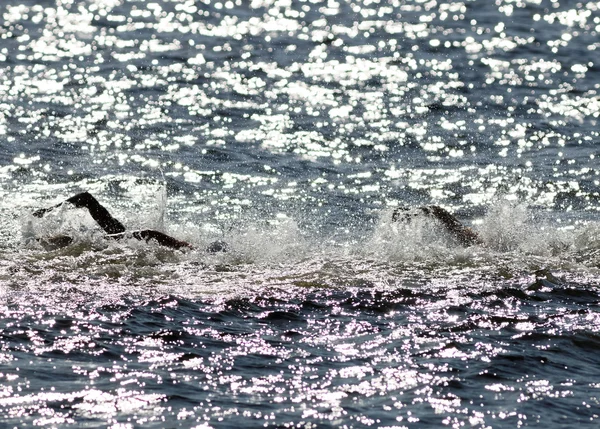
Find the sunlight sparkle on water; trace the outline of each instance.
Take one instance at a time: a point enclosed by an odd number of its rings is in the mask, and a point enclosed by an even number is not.
[[[0,7],[0,137],[1,255],[0,276],[3,322],[0,408],[12,425],[74,426],[81,422],[115,427],[182,425],[204,427],[224,425],[417,427],[424,424],[453,427],[514,427],[562,422],[595,424],[598,311],[597,271],[600,264],[598,125],[600,110],[597,60],[600,9],[595,2],[500,0],[494,2],[426,1],[152,0],[55,0],[39,5],[7,0]],[[40,221],[30,215],[34,209],[51,206],[84,189],[94,193],[129,229],[158,228],[192,243],[197,249],[182,253],[134,240],[108,241],[87,212],[65,204]],[[393,208],[436,204],[476,229],[486,244],[464,248],[433,221],[391,222]],[[45,251],[35,237],[68,232],[76,241],[66,248]],[[215,240],[226,240],[232,250],[208,255],[203,249]]]

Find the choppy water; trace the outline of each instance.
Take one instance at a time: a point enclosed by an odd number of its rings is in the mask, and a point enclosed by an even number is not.
[[[597,426],[600,413],[600,288],[599,157],[600,3],[567,1],[432,1],[358,0],[265,1],[4,0],[0,6],[0,422],[7,427],[299,427],[492,428]],[[202,248],[215,239],[228,241],[228,253],[178,252],[134,241],[108,242],[86,213],[64,206],[41,220],[30,217],[33,210],[57,203],[79,191],[90,191],[130,228],[158,228]],[[486,245],[460,248],[431,222],[389,223],[394,206],[442,205],[479,232]],[[30,238],[67,233],[76,241],[64,249],[46,251]]]

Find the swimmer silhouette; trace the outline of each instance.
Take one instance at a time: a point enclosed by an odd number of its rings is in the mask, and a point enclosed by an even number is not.
[[[454,216],[446,210],[438,206],[426,206],[413,209],[402,207],[395,209],[392,215],[392,222],[409,222],[414,218],[418,216],[424,216],[432,218],[436,220],[463,246],[470,246],[478,244],[483,244],[483,242],[477,233],[470,228],[466,227]]]
[[[193,249],[192,245],[184,241],[179,240],[161,232],[154,230],[139,230],[128,232],[122,223],[111,215],[107,209],[103,206],[89,192],[83,192],[65,200],[78,208],[86,208],[89,212],[91,216],[96,222],[106,233],[108,238],[119,240],[126,237],[130,237],[148,242],[152,240],[163,246],[175,249]],[[60,236],[40,240],[44,247],[53,248],[57,248],[66,246],[72,243],[72,237],[66,236]],[[221,241],[215,241],[205,249],[209,252],[221,252],[227,250],[227,244]],[[53,207],[37,210],[32,215],[39,218],[65,203],[61,203]]]
[[[88,192],[83,192],[65,200],[78,208],[86,208],[94,220],[106,233],[108,238],[119,240],[126,237],[130,237],[148,242],[152,240],[163,246],[175,249],[193,249],[192,245],[163,233],[155,230],[139,230],[128,232],[122,223],[111,215],[109,211],[103,206]],[[464,226],[459,220],[446,210],[438,206],[423,206],[416,209],[402,207],[395,209],[392,215],[392,222],[409,222],[417,216],[426,216],[437,220],[461,245],[468,246],[484,243],[478,234],[470,228]],[[72,236],[57,236],[39,240],[44,247],[51,249],[67,246],[73,242]],[[211,253],[228,251],[228,244],[219,240],[210,244],[205,250]],[[33,216],[41,218],[47,213],[61,206],[64,202],[51,207],[34,211]]]

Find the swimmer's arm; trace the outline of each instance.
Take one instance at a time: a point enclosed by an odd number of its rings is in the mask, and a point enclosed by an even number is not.
[[[431,206],[432,213],[446,228],[446,229],[456,237],[461,244],[468,246],[476,244],[483,244],[483,242],[478,234],[473,229],[466,227],[454,216],[446,210],[438,206]]]
[[[148,242],[152,240],[156,241],[160,245],[174,249],[194,249],[194,247],[189,243],[175,238],[156,230],[142,230],[138,231],[132,231],[130,236],[138,240]],[[117,234],[109,234],[108,237],[119,240],[129,235],[125,233],[119,233]]]
[[[104,231],[108,234],[117,234],[125,232],[126,229],[122,223],[112,216],[108,210],[103,206],[88,192],[83,192],[67,199],[66,202],[73,204],[77,208],[86,208],[91,216]],[[38,210],[33,213],[33,216],[41,218],[47,213],[61,206],[64,203],[61,203],[52,207]]]

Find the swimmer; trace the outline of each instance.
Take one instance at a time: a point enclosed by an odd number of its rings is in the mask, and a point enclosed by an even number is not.
[[[124,238],[133,238],[147,242],[154,241],[163,246],[175,249],[195,249],[192,245],[163,233],[155,230],[139,230],[128,232],[122,223],[111,215],[107,209],[103,206],[89,192],[82,192],[64,201],[78,208],[86,208],[94,220],[106,233],[106,237],[117,240]],[[409,222],[417,216],[426,216],[432,218],[441,223],[444,228],[463,246],[470,246],[483,243],[478,234],[470,228],[466,227],[448,211],[438,206],[425,206],[414,209],[404,207],[396,208],[392,214],[392,222]],[[46,249],[54,249],[70,245],[73,241],[72,237],[66,236],[57,236],[38,240]],[[228,251],[228,244],[219,240],[210,244],[205,250],[211,253],[224,252]],[[64,202],[52,207],[35,211],[32,216],[41,218],[47,213],[61,206]]]
[[[103,206],[89,192],[83,192],[69,198],[65,201],[71,204],[77,208],[86,208],[92,217],[96,222],[106,233],[106,237],[117,240],[130,237],[142,241],[154,241],[163,246],[175,249],[194,249],[192,245],[184,241],[179,240],[161,232],[154,230],[140,230],[128,232],[122,223],[111,215],[107,209]],[[72,237],[66,236],[58,236],[39,240],[42,245],[47,248],[53,249],[67,246],[73,242]],[[227,251],[227,244],[221,241],[216,241],[209,245],[206,250],[213,253]],[[65,203],[61,203],[52,207],[35,211],[32,216],[42,218],[47,213],[59,207]]]
[[[423,215],[432,218],[441,223],[445,230],[449,232],[460,244],[467,247],[478,244],[483,244],[483,242],[477,233],[470,228],[464,226],[459,220],[446,210],[438,206],[424,206],[416,209],[412,209],[404,207],[396,208],[392,214],[392,222],[410,222],[412,218]]]

